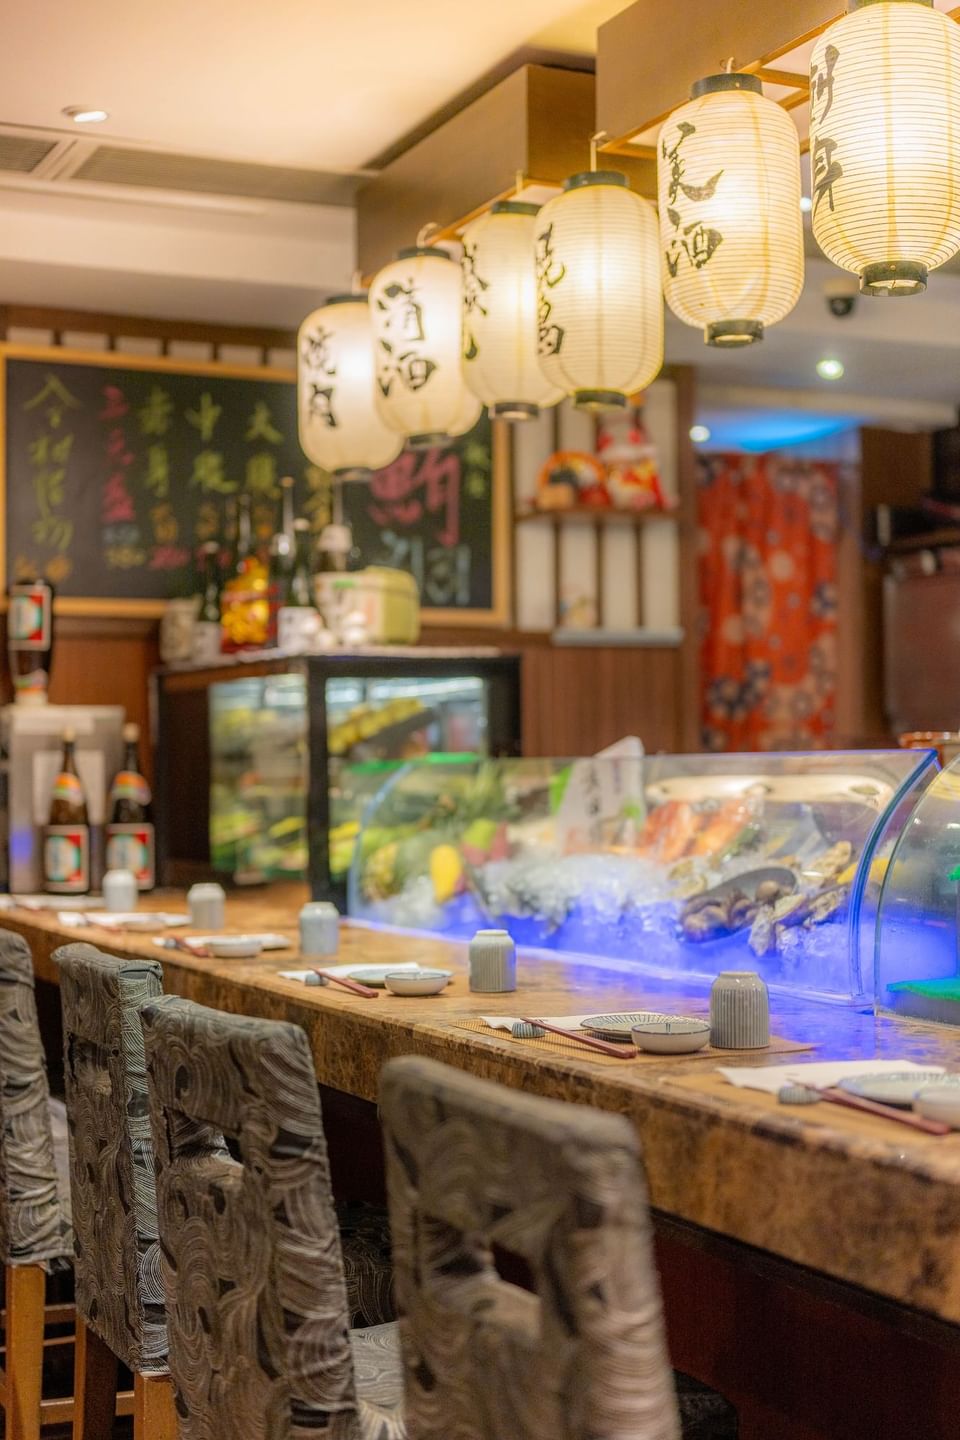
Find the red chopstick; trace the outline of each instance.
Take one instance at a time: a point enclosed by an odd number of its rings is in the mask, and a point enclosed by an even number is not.
[[[325,981],[342,987],[365,998],[378,999],[379,995],[378,990],[363,985],[346,977],[337,976],[326,970],[313,967],[313,973]]]
[[[823,1099],[840,1105],[870,1113],[931,1135],[941,1136],[951,1133],[952,1127],[942,1122],[928,1119],[910,1112],[853,1095],[845,1091],[831,1087],[822,1088],[814,1086],[809,1086]]]
[[[629,1045],[610,1043],[591,1036],[552,1025],[540,1019],[529,1017],[521,1017],[523,1022],[540,1028],[548,1032],[573,1041],[602,1054],[609,1055],[619,1059],[635,1058],[637,1053],[635,1047]]]

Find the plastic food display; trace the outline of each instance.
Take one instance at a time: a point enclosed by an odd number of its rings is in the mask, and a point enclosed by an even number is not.
[[[872,1005],[874,945],[880,890],[905,818],[937,769],[933,751],[883,751],[538,760],[411,764],[389,779],[367,810],[350,874],[349,913],[368,921],[466,938],[479,928],[506,928],[520,946],[626,961],[649,973],[711,979],[723,969],[756,969],[772,987],[818,998]],[[956,906],[960,871],[950,893]],[[955,863],[960,868],[960,828]]]
[[[876,950],[876,1008],[929,1020],[960,1024],[960,797],[960,757],[933,778],[907,816],[885,872],[878,899],[879,920]]]

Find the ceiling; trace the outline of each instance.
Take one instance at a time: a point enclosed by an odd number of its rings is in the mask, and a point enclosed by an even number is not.
[[[0,123],[77,133],[60,113],[65,105],[103,107],[111,118],[96,130],[96,139],[127,142],[147,148],[268,165],[330,171],[357,171],[515,52],[527,46],[593,54],[596,26],[623,4],[553,0],[488,0],[472,5],[441,0],[406,0],[402,5],[366,0],[340,4],[311,0],[201,0],[165,0],[157,6],[121,0],[34,0],[5,7],[0,65]]]

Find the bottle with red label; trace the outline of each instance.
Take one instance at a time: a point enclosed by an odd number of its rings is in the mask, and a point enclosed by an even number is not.
[[[44,889],[59,894],[86,894],[90,887],[90,828],[86,799],[76,764],[74,730],[66,729],[63,733],[63,750],[60,768],[52,787],[48,826],[44,833],[43,859]]]
[[[155,883],[155,848],[151,790],[141,770],[139,758],[139,726],[127,723],[122,731],[126,751],[123,766],[114,778],[108,801],[108,820],[106,832],[106,868],[130,870],[135,876],[139,891],[151,890]]]
[[[17,704],[44,704],[47,700],[53,638],[53,588],[46,580],[38,578],[15,583],[10,587],[7,626],[8,657],[15,698]]]

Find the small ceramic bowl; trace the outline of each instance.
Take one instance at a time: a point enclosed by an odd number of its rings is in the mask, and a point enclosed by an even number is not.
[[[913,1110],[924,1118],[944,1123],[955,1129],[960,1129],[960,1087],[953,1085],[932,1085],[920,1092],[913,1101]]]
[[[710,1026],[707,1020],[679,1015],[643,1021],[631,1028],[631,1035],[636,1048],[649,1053],[664,1054],[677,1054],[692,1053],[703,1048],[710,1040]]]
[[[396,972],[388,972],[384,977],[384,983],[387,990],[394,995],[411,997],[420,996],[431,996],[439,993],[448,985],[453,973],[445,970],[424,969],[417,972],[402,971]]]
[[[211,937],[207,942],[207,947],[214,957],[238,959],[253,958],[260,954],[262,949],[262,943],[257,937],[243,936]]]

